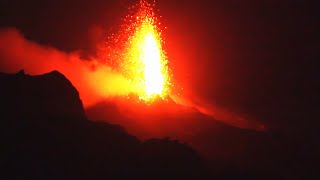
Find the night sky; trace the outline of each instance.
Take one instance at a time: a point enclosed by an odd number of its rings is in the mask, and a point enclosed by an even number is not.
[[[307,143],[314,143],[319,146],[318,142],[320,121],[319,112],[319,91],[319,62],[320,42],[317,36],[320,31],[319,26],[319,6],[310,1],[275,0],[263,1],[250,0],[208,1],[182,0],[157,0],[156,5],[164,29],[163,34],[166,41],[165,48],[168,54],[169,65],[172,70],[176,84],[184,88],[184,95],[208,104],[216,104],[235,113],[247,114],[265,123],[269,130],[291,136]],[[116,32],[121,20],[127,13],[127,8],[135,4],[135,0],[90,0],[86,1],[72,0],[65,1],[59,0],[0,0],[0,28],[13,27],[20,31],[27,39],[38,43],[56,48],[64,52],[80,51],[83,57],[96,57],[96,45],[112,32]]]
[[[319,42],[316,36],[319,31],[317,25],[319,21],[319,14],[315,4],[307,1],[238,1],[201,1],[181,0],[163,1],[159,0],[156,6],[162,16],[161,21],[167,28],[164,32],[169,61],[177,83],[184,87],[186,93],[209,102],[213,102],[234,111],[250,114],[261,119],[274,128],[291,128],[290,130],[308,132],[319,125],[317,111],[319,107],[318,102],[318,74],[317,65]],[[42,1],[2,0],[0,5],[1,9],[0,27],[15,27],[23,33],[26,38],[44,45],[52,46],[66,52],[81,50],[84,55],[94,55],[96,42],[108,36],[108,32],[114,32],[121,22],[121,18],[127,13],[127,8],[136,2],[128,0],[112,1],[93,0],[89,1]]]

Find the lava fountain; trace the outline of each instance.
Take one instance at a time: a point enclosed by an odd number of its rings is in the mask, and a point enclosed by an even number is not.
[[[113,43],[109,47],[107,64],[108,62],[114,69],[124,74],[129,81],[130,85],[128,92],[137,95],[139,99],[148,102],[152,101],[158,97],[165,99],[168,95],[170,90],[170,86],[172,86],[171,77],[169,74],[168,61],[163,47],[164,41],[161,35],[161,31],[158,25],[160,25],[154,11],[154,5],[142,0],[136,5],[130,8],[130,11],[136,11],[131,15],[127,15],[124,20],[125,22],[121,27],[120,32],[117,36],[113,35],[109,38]]]
[[[132,94],[137,96],[149,106],[157,98],[164,99],[175,103],[165,103],[160,107],[157,103],[153,103],[155,112],[148,108],[149,112],[156,114],[162,109],[168,108],[167,112],[161,112],[161,116],[170,112],[175,115],[175,105],[180,109],[180,105],[190,108],[192,112],[194,108],[201,113],[221,122],[238,127],[260,130],[265,128],[259,121],[249,119],[220,107],[216,105],[203,105],[207,103],[194,101],[195,98],[186,97],[180,93],[174,93],[170,90],[173,89],[173,80],[172,75],[168,66],[168,60],[163,46],[165,42],[161,36],[162,34],[161,25],[154,10],[156,2],[150,3],[144,0],[140,0],[138,4],[129,8],[129,14],[123,19],[124,21],[117,33],[108,37],[108,41],[105,43],[101,53],[108,65],[121,74],[128,80],[127,89],[127,97],[131,97]],[[147,113],[144,105],[141,110],[137,110],[136,101],[132,104],[126,100],[120,107],[126,107],[126,112],[132,111],[136,111],[141,114]]]

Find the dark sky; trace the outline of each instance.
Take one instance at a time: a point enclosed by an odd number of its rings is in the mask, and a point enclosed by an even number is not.
[[[211,1],[177,0],[159,0],[156,5],[162,16],[161,22],[169,28],[164,33],[170,63],[176,79],[186,89],[186,93],[195,94],[209,102],[213,102],[230,109],[255,116],[276,127],[289,127],[287,131],[302,132],[308,132],[320,125],[318,112],[319,108],[319,76],[317,64],[320,44],[317,36],[319,32],[319,15],[317,5],[309,1],[276,0],[264,1],[249,0]],[[94,49],[89,33],[97,26],[107,33],[121,23],[120,18],[126,15],[127,8],[136,2],[132,0],[90,0],[86,1],[72,0],[67,1],[55,0],[46,1],[42,0],[0,0],[0,27],[15,27],[23,32],[27,38],[42,44],[52,46],[67,52],[80,49],[94,54]]]

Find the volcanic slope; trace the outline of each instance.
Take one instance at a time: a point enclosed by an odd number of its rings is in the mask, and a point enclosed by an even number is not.
[[[192,108],[179,105],[169,99],[165,101],[157,101],[152,104],[138,103],[134,98],[128,99],[124,98],[107,100],[85,110],[82,105],[78,92],[64,76],[56,71],[47,74],[36,76],[28,76],[22,71],[16,74],[8,74],[0,73],[1,122],[0,131],[0,138],[3,148],[0,154],[4,179],[108,179],[202,179],[211,178],[224,179],[228,178],[235,179],[243,178],[259,179],[282,178],[287,179],[316,177],[318,173],[316,164],[319,153],[319,147],[313,145],[304,139],[288,136],[279,132],[269,130],[263,132],[241,129],[226,125]],[[121,127],[113,124],[119,124],[125,127],[128,132],[146,140],[142,141],[129,134]],[[124,108],[123,104],[131,108],[134,107],[134,111]],[[170,140],[171,137],[180,141]]]
[[[63,75],[56,71],[44,75],[30,76],[22,71],[16,74],[8,74],[0,73],[1,123],[0,129],[1,149],[0,157],[2,170],[1,179],[188,179],[206,179],[207,175],[203,161],[194,150],[184,144],[166,139],[150,139],[143,142],[125,132],[122,127],[104,122],[94,122],[88,120],[77,91]]]
[[[163,100],[159,99],[150,104],[146,104],[138,101],[138,97],[133,96],[128,98],[121,98],[103,101],[85,110],[89,118],[99,122],[109,122],[119,124],[125,127],[128,132],[135,135],[141,139],[147,139],[152,137],[161,138],[169,137],[186,143],[196,150],[206,161],[210,168],[211,174],[216,178],[226,178],[237,179],[241,178],[268,179],[280,178],[285,179],[306,178],[317,177],[318,172],[316,164],[319,158],[320,147],[305,139],[287,134],[277,129],[266,129],[262,131],[243,129],[224,123],[202,113],[195,108],[183,106],[176,103],[172,99]]]

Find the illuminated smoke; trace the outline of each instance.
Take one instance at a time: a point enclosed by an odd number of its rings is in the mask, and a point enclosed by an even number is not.
[[[96,103],[104,98],[108,98],[116,96],[125,96],[128,92],[129,82],[122,74],[114,72],[107,66],[95,60],[91,60],[81,59],[78,53],[66,53],[51,47],[40,45],[34,42],[27,40],[16,29],[10,28],[12,29],[4,29],[0,30],[0,72],[15,73],[23,69],[24,69],[26,73],[33,75],[43,74],[55,70],[57,70],[67,77],[77,89],[84,104],[87,107]]]
[[[27,40],[15,29],[6,29],[0,30],[0,71],[3,72],[15,73],[23,69],[29,74],[35,75],[57,70],[66,76],[78,90],[81,98],[86,108],[107,99],[109,100],[115,97],[125,97],[132,93],[138,95],[141,100],[150,102],[157,97],[172,99],[178,104],[196,109],[200,112],[226,124],[242,128],[260,130],[265,130],[265,126],[258,121],[233,113],[215,105],[204,103],[198,103],[204,101],[195,101],[196,98],[188,98],[176,95],[170,92],[173,82],[167,59],[166,54],[162,47],[164,41],[161,37],[161,32],[158,20],[153,10],[153,5],[141,0],[138,5],[131,7],[129,11],[136,11],[131,15],[126,16],[125,22],[122,26],[118,35],[111,35],[108,42],[100,49],[100,56],[104,61],[92,59],[81,59],[77,52],[69,53],[63,52],[51,47],[40,45],[34,42]]]

